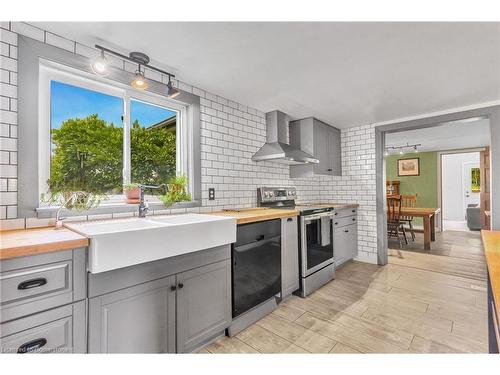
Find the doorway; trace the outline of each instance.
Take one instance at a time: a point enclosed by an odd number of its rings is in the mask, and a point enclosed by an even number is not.
[[[500,106],[496,103],[489,107],[482,107],[456,112],[396,122],[375,125],[376,161],[376,184],[377,200],[376,207],[377,229],[377,243],[378,265],[384,265],[388,263],[387,215],[386,176],[384,155],[386,147],[385,139],[387,134],[420,129],[426,129],[430,132],[434,132],[439,126],[445,123],[470,122],[482,119],[488,119],[490,124],[489,129],[490,140],[489,159],[491,159],[491,165],[500,164],[500,151],[494,146],[500,144]],[[500,200],[495,200],[493,195],[490,203],[491,209],[488,213],[488,217],[492,229],[500,228]],[[500,174],[495,174],[492,167],[489,172],[488,185],[491,186],[491,193],[500,187]],[[470,146],[461,146],[454,148],[457,149],[470,148]]]
[[[480,152],[469,152],[442,153],[440,162],[441,166],[441,192],[442,224],[443,230],[467,231],[481,229],[480,218]]]

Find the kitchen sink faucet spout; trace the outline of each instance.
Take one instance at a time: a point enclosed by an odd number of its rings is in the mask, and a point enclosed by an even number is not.
[[[149,185],[141,184],[139,185],[140,193],[140,201],[138,209],[139,209],[139,215],[137,215],[141,218],[145,218],[147,213],[148,213],[149,207],[148,209],[148,204],[144,199],[144,193],[146,188],[153,189],[158,189],[163,188],[167,191],[167,185],[163,184],[155,186],[156,185]]]

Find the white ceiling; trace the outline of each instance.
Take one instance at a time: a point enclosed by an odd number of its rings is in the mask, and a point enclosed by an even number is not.
[[[433,151],[454,150],[470,148],[481,147],[490,145],[490,128],[488,119],[479,119],[481,120],[471,121],[450,122],[436,127],[391,133],[386,135],[386,146],[399,146],[407,144],[423,144],[418,149],[423,152],[428,151]],[[405,151],[411,151],[406,148]]]
[[[92,46],[96,42],[125,52],[136,50],[148,53],[153,61],[171,69],[183,81],[222,96],[251,106],[265,112],[275,109],[280,109],[295,118],[314,116],[335,126],[342,128],[471,105],[500,99],[500,23],[305,23],[179,23],[171,22],[149,23],[99,22],[36,22],[37,26]]]

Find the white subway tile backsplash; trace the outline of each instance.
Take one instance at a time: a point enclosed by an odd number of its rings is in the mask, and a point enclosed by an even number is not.
[[[10,136],[10,126],[7,124],[0,124],[0,150],[5,151],[17,151],[17,139],[11,138],[6,138]]]
[[[11,30],[16,33],[19,34],[44,42],[45,34],[44,30],[42,30],[36,27],[31,25],[24,22],[12,22],[11,25]]]
[[[4,83],[3,82],[0,86],[0,96],[3,96],[13,98],[17,98],[17,86],[15,85]]]
[[[17,34],[14,32],[12,32],[2,28],[1,30],[0,28],[0,37],[2,42],[17,46]]]
[[[17,166],[15,165],[2,165],[0,168],[0,178],[17,178]]]
[[[10,108],[10,98],[4,97],[0,97],[0,109],[3,110],[9,110]]]
[[[75,52],[75,42],[57,35],[49,32],[46,32],[45,42],[48,44],[67,50],[71,52]]]
[[[52,218],[48,219],[28,218],[26,220],[26,229],[45,227],[50,226],[55,224],[55,219]]]
[[[17,203],[17,192],[0,192],[0,205],[16,205]]]
[[[24,229],[25,227],[25,219],[10,219],[6,220],[0,220],[0,231],[9,230],[15,230]]]
[[[8,70],[0,69],[0,82],[3,83],[10,83],[10,72]]]
[[[0,120],[2,123],[13,124],[17,124],[17,112],[13,112],[9,110],[10,111],[4,110],[0,110]]]
[[[14,206],[6,206],[6,218],[9,219],[13,219],[17,218],[17,205],[12,205]]]

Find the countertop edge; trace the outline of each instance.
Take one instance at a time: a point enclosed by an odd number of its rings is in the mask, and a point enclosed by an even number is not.
[[[34,240],[31,244],[24,236],[35,233],[38,235],[43,234],[50,236],[50,231],[54,231],[54,227],[45,227],[41,228],[25,229],[7,231],[2,231],[2,236],[9,235],[13,235],[13,236],[21,234],[20,244],[6,245],[3,238],[0,248],[0,260],[5,260],[54,252],[89,247],[89,240],[88,238],[68,229],[64,229],[67,235],[69,231],[74,238],[63,238],[51,240],[47,238],[38,241]],[[55,233],[56,238],[58,233]]]
[[[210,215],[232,217],[236,219],[237,224],[244,224],[271,220],[289,217],[297,216],[299,215],[299,211],[292,209],[277,209],[270,212],[266,210],[257,210],[253,211],[251,210],[239,212],[235,211],[219,211],[211,212]]]
[[[489,275],[489,281],[491,285],[494,302],[497,315],[497,318],[500,318],[500,231],[485,230],[481,230],[481,236],[486,260],[487,268]],[[492,273],[495,276],[492,278]]]

